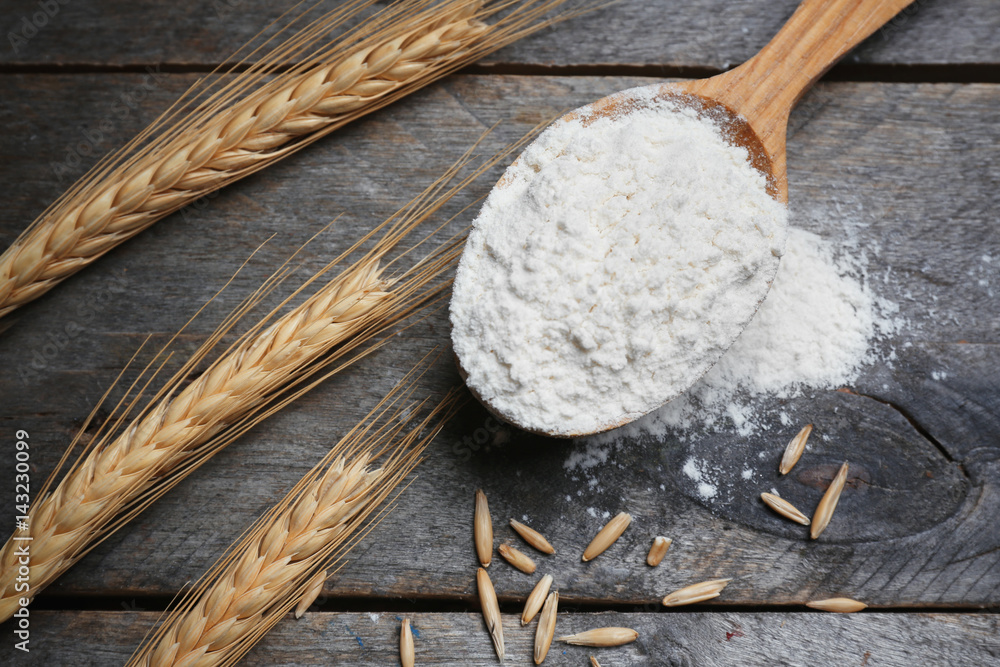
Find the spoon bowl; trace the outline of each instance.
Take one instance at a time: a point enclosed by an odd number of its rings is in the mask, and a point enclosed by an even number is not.
[[[757,55],[733,70],[707,79],[676,83],[660,83],[615,93],[567,114],[555,123],[578,121],[585,128],[600,119],[616,119],[669,100],[672,106],[692,110],[700,118],[709,120],[729,145],[744,149],[751,166],[764,177],[767,194],[778,203],[787,206],[788,190],[786,167],[785,140],[788,117],[795,103],[822,74],[846,53],[912,2],[908,0],[804,0],[779,32]],[[492,413],[526,430],[556,437],[575,437],[612,429],[633,421],[646,413],[606,414],[594,422],[600,425],[590,430],[566,429],[554,424],[547,428],[521,422],[517,417],[485,398],[469,383],[471,391]],[[773,279],[778,265],[776,260],[759,265],[756,277],[765,281],[766,286],[742,320],[734,323],[729,341],[730,346],[751,320]],[[672,395],[655,396],[651,402],[662,405],[692,386],[708,370],[703,363],[689,369]],[[460,354],[455,354],[463,379],[469,379]],[[510,185],[505,174],[494,189],[499,190]],[[724,346],[710,362],[716,362],[725,351]],[[466,262],[467,250],[461,261]]]

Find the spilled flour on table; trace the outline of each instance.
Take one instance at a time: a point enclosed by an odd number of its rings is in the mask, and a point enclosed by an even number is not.
[[[793,398],[811,390],[839,388],[856,380],[863,367],[879,361],[891,363],[895,353],[878,350],[881,344],[902,327],[897,305],[875,294],[870,285],[864,252],[835,253],[833,244],[808,231],[791,229],[788,236],[786,252],[769,295],[746,330],[719,362],[684,395],[637,421],[614,431],[580,439],[564,464],[567,469],[587,469],[606,462],[613,446],[620,441],[648,434],[662,441],[669,433],[685,439],[685,431],[734,431],[744,437],[757,433],[762,427],[758,406],[762,397]],[[706,499],[716,496],[717,486],[710,471],[693,458],[684,466],[684,472],[696,485],[699,495]],[[791,424],[791,418],[783,412],[778,416],[783,425]]]
[[[685,475],[695,482],[698,493],[704,500],[709,500],[717,496],[718,490],[718,485],[715,481],[714,477],[707,473],[705,463],[692,457],[687,460],[682,470]]]

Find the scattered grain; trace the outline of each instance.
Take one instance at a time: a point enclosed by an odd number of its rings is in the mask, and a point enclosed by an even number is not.
[[[503,631],[499,606],[495,590],[487,572],[484,568],[479,568],[477,572],[477,582],[479,595],[483,616],[498,657],[502,663],[505,657],[505,649]]]
[[[413,637],[409,619],[405,618],[402,623],[400,638],[400,660],[402,667],[413,667],[415,662],[415,651]]]
[[[558,603],[558,591],[553,591],[548,595],[543,608],[536,631],[534,649],[534,662],[537,666],[544,661],[550,648],[554,633],[557,615]]]
[[[480,564],[484,567],[489,567],[492,558],[493,544],[493,528],[486,495],[480,488],[475,494],[474,538],[477,554]]]
[[[846,481],[849,463],[845,461],[831,483],[821,500],[814,514],[810,533],[812,539],[816,539],[827,527],[835,510]]]
[[[624,645],[635,641],[638,637],[638,632],[630,628],[616,627],[606,627],[594,629],[571,635],[559,637],[558,641],[573,645],[596,647],[608,647]]]
[[[648,553],[646,561],[649,566],[655,567],[660,564],[672,543],[672,539],[661,536],[655,537]]]
[[[527,574],[531,574],[535,572],[536,566],[532,559],[515,548],[503,543],[498,550],[501,556],[510,564],[519,570]]]
[[[530,546],[543,553],[551,555],[555,553],[554,547],[540,533],[525,525],[511,518],[510,525]]]
[[[728,584],[732,579],[725,579],[711,580],[687,586],[673,592],[665,597],[662,602],[664,606],[681,606],[705,601],[719,596],[721,592]]]
[[[761,498],[766,505],[776,512],[784,517],[802,525],[806,526],[810,525],[810,520],[800,511],[787,501],[776,495],[769,493],[762,493]]]
[[[617,515],[603,527],[593,539],[584,552],[582,558],[582,562],[587,562],[593,559],[602,553],[614,543],[618,539],[631,523],[632,518],[630,514],[623,512]]]
[[[841,613],[851,613],[860,611],[867,608],[867,604],[848,598],[840,597],[808,602],[805,604],[811,608],[830,612]]]
[[[552,575],[544,575],[537,583],[527,599],[521,619],[522,626],[530,623],[541,608],[549,592],[553,579]]]
[[[813,424],[807,424],[787,445],[778,469],[782,475],[788,474],[802,455],[804,448],[813,428]]]

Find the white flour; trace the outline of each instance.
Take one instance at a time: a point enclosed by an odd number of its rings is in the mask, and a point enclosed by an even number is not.
[[[562,434],[603,430],[621,420],[643,415],[686,388],[693,370],[695,378],[717,361],[764,295],[785,243],[786,209],[767,194],[765,178],[750,166],[746,150],[727,144],[713,123],[687,109],[660,102],[612,120],[558,122],[541,135],[506,172],[503,186],[494,189],[475,222],[456,277],[451,307],[453,345],[471,389],[508,420],[525,428]]]
[[[896,319],[897,305],[875,295],[866,279],[866,264],[863,254],[835,255],[832,245],[813,233],[790,228],[786,252],[770,292],[750,325],[714,368],[682,396],[640,420],[613,432],[585,440],[582,450],[572,453],[566,467],[590,467],[608,460],[607,443],[645,433],[663,437],[671,430],[696,428],[731,429],[747,437],[759,429],[758,401],[765,397],[793,397],[812,389],[834,389],[853,382],[865,364],[875,362],[879,353],[873,343],[887,338],[903,325]],[[783,411],[778,416],[785,427],[793,422]]]

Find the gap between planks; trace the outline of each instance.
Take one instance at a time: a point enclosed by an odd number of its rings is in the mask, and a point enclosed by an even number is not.
[[[821,78],[825,81],[895,83],[1000,83],[1000,66],[990,64],[870,64],[838,63]],[[571,76],[642,76],[662,78],[696,79],[714,76],[737,66],[724,69],[702,66],[647,64],[605,64],[559,65],[489,62],[467,66],[456,73],[468,75]],[[138,63],[122,65],[91,63],[60,63],[14,64],[0,64],[0,74],[36,74],[41,75],[146,73],[151,69],[159,73],[170,74],[212,73],[218,71],[229,73],[246,71],[250,65],[234,63],[205,64],[199,63]],[[275,68],[276,73],[290,69],[289,65]]]
[[[478,613],[480,609],[477,596],[407,598],[372,596],[329,597],[320,595],[319,601],[311,607],[311,611],[353,613]],[[560,606],[560,612],[579,613],[598,613],[607,612],[647,614],[652,612],[668,614],[699,613],[828,613],[809,609],[803,604],[730,604],[718,601],[708,604],[696,604],[673,608],[664,607],[657,601],[642,603],[620,602],[586,599],[570,599]],[[136,595],[123,592],[81,596],[49,595],[41,596],[33,602],[33,608],[44,611],[166,611],[176,598],[171,595]],[[872,606],[862,613],[918,614],[924,613],[943,614],[1000,613],[1000,607],[968,605],[936,606],[923,605],[919,606]],[[501,612],[505,614],[520,614],[524,601],[524,597],[500,596]]]

